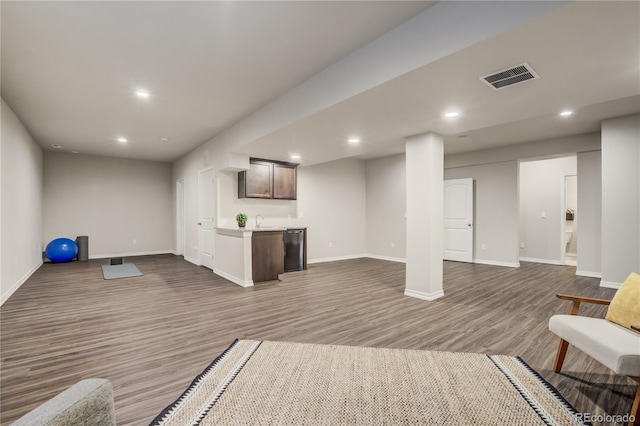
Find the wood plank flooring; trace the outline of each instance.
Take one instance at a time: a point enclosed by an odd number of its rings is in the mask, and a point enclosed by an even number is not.
[[[9,423],[83,378],[100,377],[113,381],[117,424],[147,424],[167,405],[174,401],[196,376],[236,338],[432,350],[460,351],[521,356],[581,412],[596,414],[626,414],[630,409],[636,386],[630,379],[617,375],[572,347],[568,351],[563,374],[551,372],[558,340],[546,327],[551,314],[568,312],[569,304],[555,299],[556,291],[610,299],[615,291],[598,287],[599,279],[575,277],[575,267],[522,263],[521,268],[512,268],[444,262],[445,296],[431,303],[404,296],[405,264],[369,259],[361,259],[309,265],[309,270],[284,274],[282,281],[261,283],[246,290],[172,254],[125,259],[136,264],[145,276],[105,281],[100,268],[104,260],[43,265],[0,309],[1,391],[1,425]],[[603,316],[606,308],[593,306],[583,310],[586,314]]]

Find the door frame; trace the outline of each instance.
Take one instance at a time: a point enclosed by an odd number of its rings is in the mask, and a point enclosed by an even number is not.
[[[205,173],[212,172],[212,176],[211,187],[212,191],[216,191],[215,180],[215,172],[213,167],[210,166],[198,171],[198,177],[197,200],[196,207],[197,211],[196,218],[199,224],[200,218],[200,183],[201,181],[200,176]],[[203,241],[201,225],[197,225],[198,239],[198,250],[197,257],[198,265],[204,266],[201,257],[203,249]],[[213,271],[215,264],[214,254],[215,250],[215,240],[212,233],[211,248],[212,263],[211,270]],[[215,198],[217,194],[213,193],[211,194],[212,210],[211,214],[215,216],[217,203]],[[212,215],[212,226],[215,226],[215,219]]]
[[[185,256],[185,222],[186,200],[185,194],[186,182],[185,178],[176,179],[176,247],[175,254]]]

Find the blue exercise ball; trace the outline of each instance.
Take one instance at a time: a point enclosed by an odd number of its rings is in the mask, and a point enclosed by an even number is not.
[[[52,262],[61,263],[68,262],[74,259],[78,254],[78,246],[75,241],[67,238],[56,238],[47,245],[45,252],[47,256]]]

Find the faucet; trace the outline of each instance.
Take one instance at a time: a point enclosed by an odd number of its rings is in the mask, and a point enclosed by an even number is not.
[[[258,221],[258,217],[262,218],[262,220],[264,220],[264,216],[260,215],[262,214],[257,214],[256,217],[256,228],[259,228],[260,227],[260,223]]]

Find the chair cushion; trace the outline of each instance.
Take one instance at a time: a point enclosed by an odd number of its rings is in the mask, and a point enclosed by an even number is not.
[[[617,373],[636,377],[640,376],[640,334],[604,319],[573,315],[555,315],[550,318],[549,329],[555,334]]]
[[[640,275],[632,272],[615,294],[607,311],[606,319],[623,326],[629,328],[633,325],[640,326]]]

